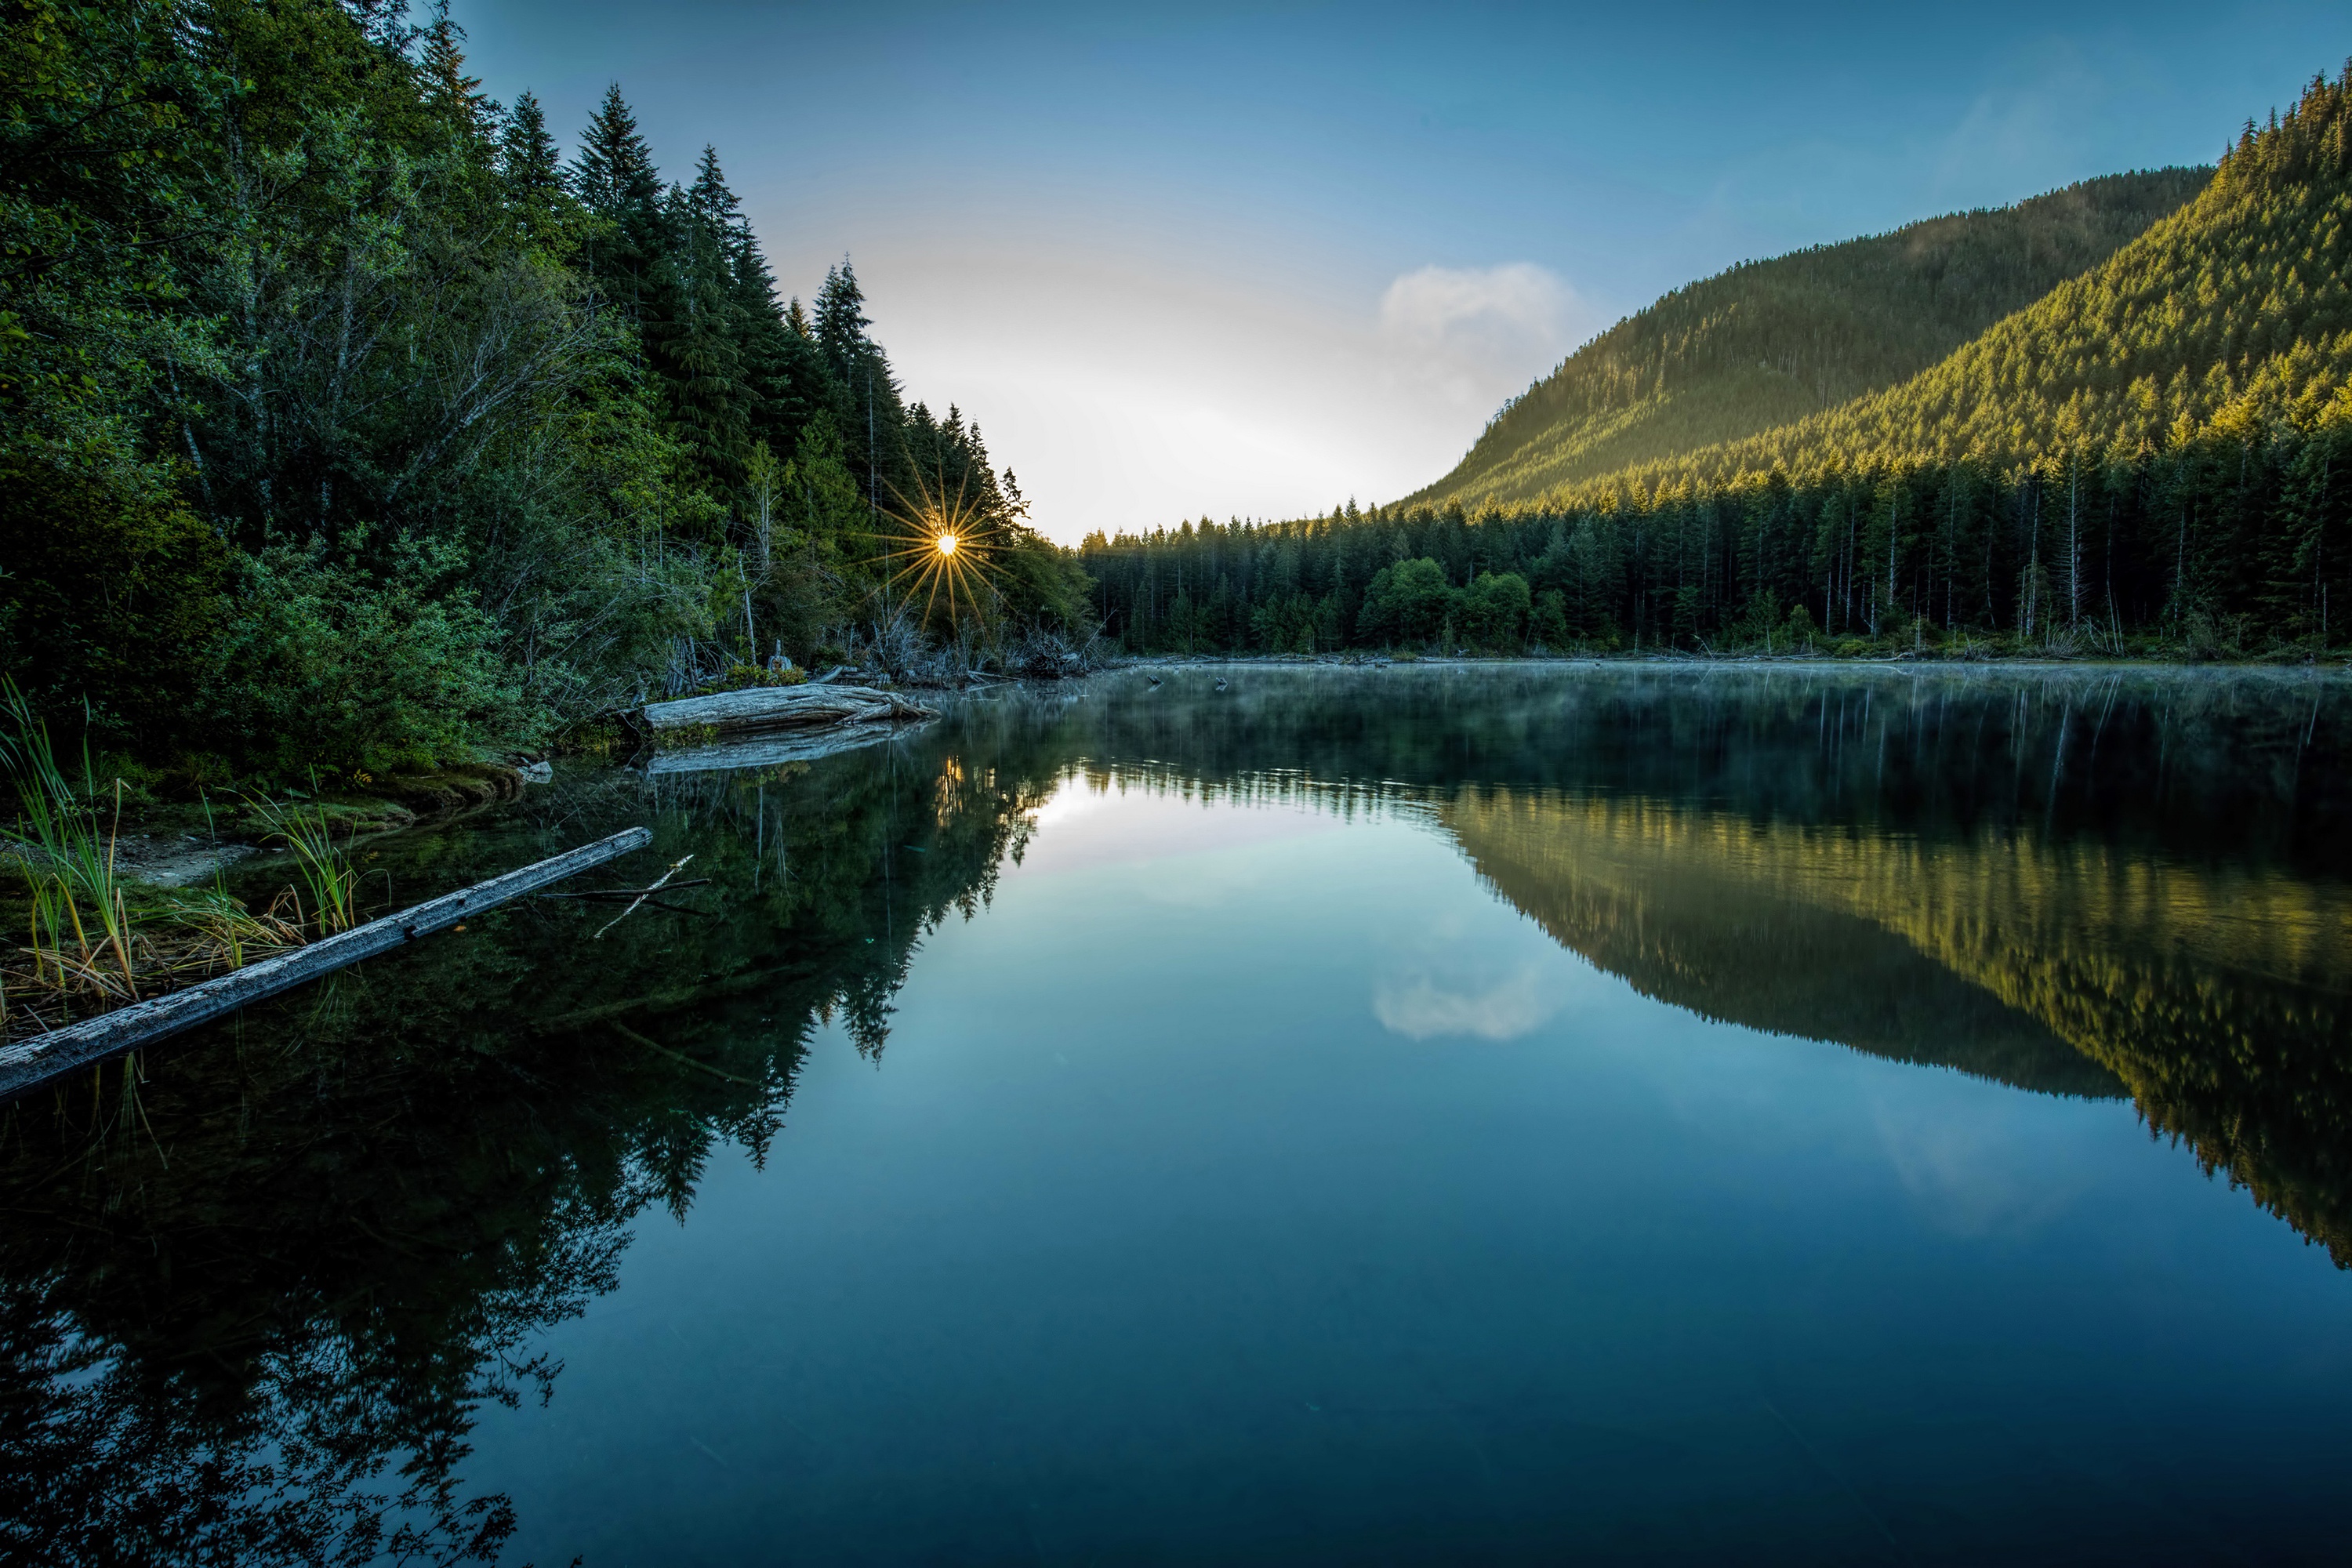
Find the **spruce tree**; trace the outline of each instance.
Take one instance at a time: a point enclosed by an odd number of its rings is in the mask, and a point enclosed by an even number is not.
[[[817,298],[814,316],[815,340],[833,373],[845,384],[856,380],[870,347],[865,330],[872,323],[863,311],[864,297],[847,256],[840,264],[829,269]]]
[[[665,201],[665,229],[670,242],[658,273],[658,307],[643,324],[648,350],[668,394],[671,424],[707,475],[725,488],[738,484],[751,441],[740,342],[743,334],[734,298],[729,235],[717,223],[709,186],[723,191],[714,156],[706,149],[702,177],[693,190],[673,186]]]
[[[559,150],[547,130],[543,110],[530,90],[519,92],[501,132],[499,163],[509,202],[533,233],[542,233],[563,199],[564,186]]]
[[[424,31],[418,68],[424,79],[427,103],[449,123],[454,132],[464,142],[478,144],[486,142],[499,113],[498,105],[480,90],[480,80],[465,74],[465,58],[460,46],[466,34],[448,16],[447,0],[436,0],[432,8],[432,19]]]
[[[905,489],[904,433],[907,417],[885,355],[865,332],[870,322],[863,311],[864,297],[847,257],[829,271],[818,295],[814,315],[815,342],[829,376],[835,416],[852,458],[852,467],[873,508],[881,509],[885,491]]]
[[[662,186],[651,153],[615,81],[592,117],[572,174],[572,189],[603,230],[585,249],[586,268],[607,297],[638,313],[646,308],[651,272],[663,253]]]

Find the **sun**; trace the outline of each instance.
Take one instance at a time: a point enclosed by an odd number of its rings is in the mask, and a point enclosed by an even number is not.
[[[904,603],[927,621],[941,611],[951,624],[982,612],[984,604],[996,596],[989,580],[994,575],[995,521],[974,503],[966,483],[949,484],[945,475],[917,473],[911,497],[891,485],[891,499],[898,504],[884,508],[878,562],[891,588],[904,595]]]

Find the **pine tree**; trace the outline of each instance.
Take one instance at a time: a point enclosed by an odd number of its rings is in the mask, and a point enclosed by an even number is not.
[[[857,379],[870,347],[865,330],[872,323],[863,312],[864,297],[847,257],[839,265],[829,269],[817,298],[814,322],[816,342],[834,374],[846,384]]]
[[[542,108],[530,90],[519,92],[501,132],[499,163],[510,203],[534,234],[542,234],[566,195],[559,151],[548,131]]]
[[[714,151],[706,148],[694,188],[672,187],[664,202],[666,236],[670,242],[659,270],[658,308],[644,326],[649,353],[667,388],[673,426],[695,454],[702,469],[723,487],[739,483],[751,440],[741,341],[745,335],[736,302],[732,268],[733,237],[723,224],[737,204],[719,174]]]
[[[662,186],[651,153],[615,81],[591,119],[571,175],[573,191],[591,215],[600,220],[603,232],[585,248],[586,268],[607,297],[637,312],[646,306],[651,271],[666,248],[662,230]]]
[[[463,142],[485,143],[499,115],[498,105],[480,91],[480,80],[465,74],[465,58],[460,47],[466,34],[449,16],[447,0],[435,0],[430,21],[424,32],[419,68],[425,79],[427,104],[446,120]]]
[[[885,355],[865,332],[870,322],[863,311],[864,297],[847,257],[829,271],[817,298],[814,314],[814,341],[829,376],[835,421],[845,437],[853,468],[874,508],[881,507],[885,489],[900,490],[912,477],[904,472],[906,413]]]

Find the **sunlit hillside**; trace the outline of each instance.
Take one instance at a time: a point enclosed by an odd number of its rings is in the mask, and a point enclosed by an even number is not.
[[[1593,340],[1500,414],[1453,473],[1410,500],[1505,503],[1786,425],[1916,374],[2004,317],[2088,270],[2197,194],[2211,171],[2170,169],[2095,179],[2011,206],[1931,218],[1892,232],[1742,265],[1670,294]]]
[[[2289,114],[2247,132],[2197,197],[2082,277],[2070,280],[1904,384],[1750,437],[1621,468],[1603,486],[1575,479],[1556,485],[1552,500],[1595,499],[1603,489],[1734,483],[1784,468],[1800,480],[1834,471],[1974,459],[2015,465],[2066,450],[2122,456],[2184,447],[2202,435],[2250,444],[2273,427],[2313,428],[2352,387],[2352,89],[2319,79]]]

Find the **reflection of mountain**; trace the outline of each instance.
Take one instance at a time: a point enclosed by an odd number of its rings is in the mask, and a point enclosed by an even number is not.
[[[1463,788],[1440,808],[1443,820],[1496,888],[1569,945],[1654,995],[1711,1016],[1955,1067],[2032,1087],[2092,1092],[2120,1080],[2154,1129],[2189,1140],[2200,1157],[2352,1264],[2352,1004],[2345,940],[2352,900],[2341,888],[2258,869],[2209,868],[2135,856],[2082,837],[2053,846],[2018,834],[1956,834],[1934,840],[1862,828],[1787,826],[1647,800]]]
[[[1439,812],[1482,876],[1557,940],[1647,994],[1702,1015],[1771,1032],[1826,1039],[1901,1060],[1947,1066],[2029,1089],[2105,1097],[2124,1092],[2113,1075],[2070,1047],[2043,1025],[1923,953],[1906,939],[1857,914],[1794,899],[1742,867],[1738,840],[1749,826],[1712,821],[1654,804],[1465,789]],[[1730,853],[1692,853],[1695,833]]]
[[[476,1406],[546,1384],[527,1347],[544,1327],[610,1286],[628,1223],[648,1204],[685,1209],[708,1162],[730,1147],[759,1155],[780,1129],[814,1019],[832,1017],[873,1053],[922,932],[984,901],[1031,809],[1066,770],[1203,799],[1312,798],[1335,810],[1432,801],[1483,874],[1561,940],[1659,998],[1713,1016],[2065,1093],[2130,1092],[2146,1116],[2352,1262],[2352,1085],[2342,879],[2352,867],[2352,776],[2332,687],[2282,676],[1811,669],[1749,674],[1693,668],[1285,670],[1253,667],[1218,693],[1208,671],[1172,671],[1156,690],[1133,675],[974,703],[888,746],[749,773],[654,777],[598,769],[483,817],[383,843],[393,897],[405,902],[637,821],[656,826],[655,868],[691,851],[715,919],[644,913],[592,943],[605,911],[526,904],[155,1055],[133,1100],[119,1069],[0,1116],[0,1561],[340,1561],[387,1519],[435,1528],[429,1556],[494,1544],[507,1516],[454,1491]]]

